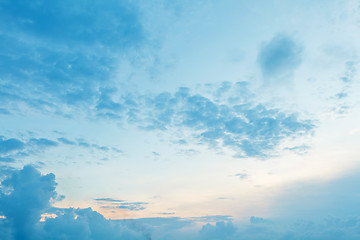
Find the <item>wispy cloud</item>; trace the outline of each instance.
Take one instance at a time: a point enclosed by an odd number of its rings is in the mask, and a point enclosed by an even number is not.
[[[111,152],[122,153],[122,151],[116,147],[106,146],[102,146],[97,144],[89,143],[83,139],[71,140],[63,137],[59,138],[53,140],[45,138],[30,138],[26,139],[8,138],[3,137],[5,136],[0,136],[0,162],[7,162],[9,163],[17,161],[15,160],[26,156],[35,155],[41,152],[45,151],[50,148],[58,147],[62,145],[66,145],[85,148],[98,150],[105,152]]]
[[[100,208],[109,209],[126,209],[132,211],[136,211],[145,210],[145,206],[149,204],[150,203],[144,202],[129,202],[124,200],[120,200],[109,198],[96,198],[98,199],[94,199],[99,206],[100,204]]]
[[[242,180],[244,180],[248,178],[250,176],[246,173],[239,173],[235,174],[235,176]]]

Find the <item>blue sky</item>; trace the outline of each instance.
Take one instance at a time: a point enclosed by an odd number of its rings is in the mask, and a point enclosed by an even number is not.
[[[359,71],[360,4],[357,0],[309,1],[202,1],[114,1],[38,1],[26,3],[7,0],[0,4],[0,239],[302,239],[358,239],[360,234],[358,175],[360,169],[358,144],[360,140]]]

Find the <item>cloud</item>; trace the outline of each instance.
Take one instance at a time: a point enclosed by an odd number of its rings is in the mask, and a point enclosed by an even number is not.
[[[26,104],[39,110],[56,112],[64,115],[68,114],[65,106],[77,107],[83,104],[94,103],[99,94],[99,89],[103,86],[110,85],[111,74],[118,66],[118,62],[125,57],[133,61],[139,56],[142,49],[149,45],[138,8],[133,1],[105,1],[95,0],[90,3],[54,0],[50,3],[43,0],[32,3],[23,3],[19,1],[7,1],[0,2],[0,101],[3,106],[12,106],[16,103]],[[137,54],[129,54],[134,51]],[[106,103],[102,103],[105,108]]]
[[[5,216],[5,219],[0,219],[0,236],[7,240],[48,239],[91,239],[95,240],[99,239],[128,239],[132,240],[145,239],[150,239],[142,232],[134,231],[123,225],[107,220],[100,214],[90,209],[76,209],[70,208],[66,209],[52,208],[51,203],[56,200],[58,195],[55,190],[56,184],[54,174],[41,175],[40,172],[31,166],[26,166],[21,170],[14,170],[8,174],[7,178],[1,182],[0,195],[0,213]],[[41,215],[45,213],[51,213],[56,214],[56,218],[46,218],[44,222],[40,222]]]
[[[215,88],[212,93],[204,95],[189,88],[182,87],[174,92],[162,92],[158,94],[127,94],[123,95],[119,92],[104,91],[108,94],[115,94],[116,99],[111,98],[112,103],[101,109],[86,107],[95,111],[88,117],[95,116],[101,119],[105,118],[114,121],[121,119],[120,124],[126,122],[146,131],[177,131],[178,140],[179,144],[199,144],[204,145],[218,152],[225,148],[231,149],[235,152],[234,156],[239,158],[252,157],[265,159],[274,155],[277,151],[280,144],[285,140],[311,133],[315,126],[311,120],[302,120],[297,112],[286,112],[276,108],[270,108],[265,104],[257,103],[253,98],[254,94],[248,89],[248,83],[244,82],[232,83],[226,82]],[[67,145],[73,145],[105,151],[112,151],[122,152],[118,149],[89,143],[83,139],[70,140],[62,136],[58,141],[41,139],[29,141],[36,145],[41,145],[45,147],[50,147],[60,143]],[[191,136],[186,136],[186,132],[191,132]],[[195,152],[189,152],[182,152],[186,154]],[[182,140],[186,137],[186,141]]]
[[[353,82],[356,75],[357,69],[358,61],[356,61],[350,60],[345,63],[345,70],[341,77],[340,78],[341,81],[345,83],[351,83]]]
[[[314,126],[311,120],[300,120],[297,113],[285,112],[275,108],[269,108],[264,104],[256,103],[253,98],[254,94],[248,89],[248,83],[244,82],[231,83],[225,82],[218,87],[210,94],[205,95],[198,92],[193,93],[192,89],[184,87],[179,88],[176,92],[162,92],[158,94],[132,95],[122,95],[118,92],[117,100],[111,99],[112,103],[106,110],[102,109],[96,117],[117,120],[121,119],[133,124],[146,131],[157,131],[178,130],[180,138],[179,144],[197,143],[207,145],[213,149],[219,149],[225,147],[235,150],[237,157],[252,157],[265,158],[270,156],[283,139],[310,133]],[[193,132],[186,142],[181,138],[182,133],[188,131]],[[122,106],[120,111],[118,106]]]
[[[51,206],[55,201],[63,199],[55,191],[56,184],[54,174],[43,175],[32,166],[26,166],[20,170],[8,168],[0,171],[3,175],[0,190],[0,214],[6,217],[0,218],[0,237],[5,240],[54,239],[98,240],[102,239],[117,240],[123,239],[136,240],[142,239],[163,240],[199,240],[203,239],[230,240],[237,240],[241,239],[254,240],[268,239],[273,240],[282,239],[295,240],[299,239],[318,240],[354,240],[360,238],[360,217],[330,217],[319,220],[296,220],[297,215],[281,220],[274,221],[259,217],[251,216],[248,223],[241,222],[236,224],[232,221],[231,216],[209,216],[188,218],[170,217],[112,220],[107,220],[99,213],[89,208],[80,209],[68,208],[55,208]],[[99,198],[95,200],[112,204],[124,203],[124,201],[110,198]],[[42,214],[52,215],[53,218],[46,217],[40,222]],[[198,223],[206,222],[199,228]]]
[[[0,162],[5,162],[10,163],[15,162],[15,159],[14,159],[10,157],[0,157]]]
[[[12,138],[8,139],[4,139],[3,137],[0,137],[0,154],[6,154],[10,152],[23,149],[25,146],[25,144],[21,141],[17,139]]]
[[[44,138],[38,138],[40,139],[35,138],[31,138],[28,143],[30,145],[35,146],[40,148],[53,147],[58,146],[58,143],[54,141]]]
[[[231,240],[241,239],[254,240],[260,240],[264,239],[275,240],[281,239],[294,240],[298,239],[319,240],[347,240],[345,239],[353,240],[357,239],[360,235],[358,230],[360,225],[360,219],[355,217],[345,218],[347,219],[330,218],[317,222],[302,220],[293,220],[289,222],[283,222],[275,223],[266,219],[255,217],[250,217],[250,224],[243,223],[238,226],[231,222],[218,222],[214,224],[205,224],[196,236],[188,239],[214,239],[218,240],[222,239]]]
[[[188,140],[208,145],[211,149],[218,149],[221,147],[227,147],[236,151],[236,157],[252,157],[265,158],[271,156],[271,152],[275,150],[282,140],[292,137],[307,134],[314,128],[312,121],[308,120],[300,120],[296,113],[291,113],[283,112],[279,109],[269,108],[266,105],[257,103],[252,101],[250,92],[245,83],[237,83],[229,87],[232,91],[237,90],[234,95],[228,94],[221,99],[217,99],[213,96],[206,96],[192,92],[190,88],[181,88],[173,94],[165,92],[152,96],[147,96],[143,99],[139,98],[137,101],[139,106],[138,112],[135,123],[141,128],[147,130],[157,130],[164,131],[168,129],[177,129],[181,131],[191,130],[192,135]],[[239,95],[238,92],[245,93]]]
[[[75,145],[76,143],[75,142],[63,137],[59,138],[57,140],[62,143],[64,144],[71,145]]]
[[[31,138],[26,140],[11,138],[6,139],[5,137],[0,136],[0,162],[14,162],[17,158],[26,156],[35,155],[46,150],[50,148],[57,147],[64,145],[82,147],[90,149],[93,149],[105,152],[109,152],[110,151],[118,153],[122,153],[122,151],[115,147],[104,146],[87,142],[83,139],[76,139],[75,141],[62,137],[55,140],[44,138]]]
[[[220,239],[235,239],[235,236],[237,229],[232,222],[217,222],[215,226],[210,224],[207,224],[203,226],[200,232],[201,239],[215,240]]]
[[[30,155],[34,155],[45,150],[49,148],[58,146],[58,142],[54,141],[44,138],[31,138],[26,141],[14,138],[8,138],[0,137],[0,157],[2,162],[15,162],[16,158]]]
[[[232,216],[228,215],[208,215],[210,216],[196,217],[190,217],[189,219],[194,221],[207,222],[215,222],[226,221],[230,221],[232,220]]]
[[[242,180],[246,179],[250,176],[246,173],[239,173],[235,174],[235,176],[240,178]]]
[[[150,239],[147,234],[140,231],[133,230],[124,224],[119,224],[110,220],[105,219],[101,214],[88,208],[84,209],[74,209],[70,208],[68,209],[60,209],[57,211],[58,217],[50,219],[47,219],[44,225],[45,237],[44,239],[78,239],[83,239],[102,240],[100,239],[119,240],[125,239],[134,240],[146,240]]]
[[[251,216],[250,219],[250,223],[253,224],[259,224],[268,223],[272,223],[272,221],[270,221],[270,220],[259,217]]]
[[[282,77],[285,75],[292,75],[295,69],[299,66],[302,61],[302,46],[298,43],[291,37],[283,34],[279,34],[274,36],[271,40],[263,44],[258,54],[257,58],[257,62],[259,66],[264,77]]]
[[[330,111],[334,114],[341,116],[349,112],[353,106],[351,105],[353,105],[349,99],[355,92],[353,92],[353,85],[358,72],[359,62],[358,60],[350,60],[346,62],[345,63],[345,69],[339,78],[341,86],[341,90],[336,90],[336,93],[332,96],[330,98],[333,102]]]
[[[236,157],[247,157],[266,158],[272,155],[283,140],[311,132],[314,126],[311,121],[300,120],[297,113],[284,112],[253,101],[253,94],[248,88],[246,82],[231,83],[225,81],[211,94],[205,94],[183,86],[174,92],[161,92],[157,94],[143,94],[136,92],[126,92],[122,87],[112,81],[120,60],[124,57],[131,58],[133,52],[138,57],[141,51],[150,44],[146,31],[143,27],[141,14],[134,1],[105,1],[96,0],[91,3],[64,1],[55,1],[50,4],[42,0],[35,3],[23,3],[8,0],[0,3],[0,70],[0,104],[5,107],[11,106],[12,113],[18,106],[19,112],[25,106],[47,114],[60,115],[71,118],[80,113],[91,119],[104,119],[116,121],[120,124],[128,123],[136,125],[140,129],[151,131],[166,131],[170,129],[181,132],[193,132],[189,142],[205,145],[218,152],[223,148],[233,149]],[[289,37],[284,35],[277,35],[263,47],[258,56],[258,61],[264,73],[271,76],[292,72],[301,61],[301,47]],[[82,141],[71,141],[65,138],[60,138],[55,142],[70,145],[75,145],[107,151],[111,148]],[[50,142],[34,142],[34,146],[53,147]]]
[[[1,182],[2,187],[0,195],[0,211],[6,218],[5,224],[9,225],[13,229],[14,239],[32,239],[38,230],[36,225],[40,219],[41,214],[51,206],[51,200],[56,198],[56,194],[55,190],[56,184],[54,175],[50,174],[43,176],[34,168],[30,166],[26,166],[21,171],[16,171],[8,178]]]
[[[146,202],[129,202],[124,200],[120,200],[109,198],[96,198],[98,199],[94,199],[99,206],[100,204],[100,208],[109,209],[125,209],[131,211],[138,211],[145,210],[145,205],[149,204]]]
[[[7,109],[1,108],[0,109],[0,114],[7,115],[11,114],[10,113]]]
[[[152,154],[157,157],[161,156],[160,155],[158,152],[154,152],[153,150]]]
[[[87,117],[115,121],[121,124],[128,123],[136,126],[140,129],[147,131],[176,131],[178,138],[172,141],[182,145],[195,144],[201,144],[220,152],[223,147],[233,149],[236,157],[247,157],[266,158],[271,156],[276,151],[279,144],[285,140],[310,133],[314,128],[312,120],[301,120],[297,112],[286,112],[276,108],[270,108],[264,103],[257,103],[254,99],[254,95],[248,88],[248,82],[239,82],[235,83],[225,82],[219,85],[213,85],[205,90],[210,93],[204,94],[199,91],[195,91],[189,88],[183,87],[174,92],[161,92],[157,94],[123,93],[117,89],[104,89],[95,104],[85,107],[92,110]],[[103,151],[108,147],[91,144],[83,140],[71,141],[65,138],[58,138],[59,142],[69,145],[77,145],[88,148],[93,147]],[[191,132],[190,137],[183,133]]]
[[[292,147],[288,147],[284,148],[284,150],[288,150],[293,152],[299,155],[303,155],[307,153],[310,148],[308,145],[303,144],[303,145],[294,146]]]
[[[352,216],[357,216],[360,211],[360,207],[358,203],[360,200],[360,190],[357,184],[360,180],[357,172],[351,173],[348,172],[345,177],[337,178],[325,182],[305,181],[295,183],[285,186],[282,190],[283,193],[276,198],[272,208],[275,214],[287,218],[294,216],[301,218],[315,221],[323,218],[329,216],[345,219]]]

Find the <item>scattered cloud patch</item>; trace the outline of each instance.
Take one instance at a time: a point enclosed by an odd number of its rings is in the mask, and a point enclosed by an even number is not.
[[[352,105],[349,100],[349,97],[358,93],[352,91],[352,87],[357,76],[359,61],[354,60],[350,60],[345,63],[345,69],[343,73],[339,77],[341,85],[341,90],[336,89],[337,93],[336,91],[333,96],[329,98],[334,101],[334,103],[330,110],[331,113],[335,114],[335,116],[342,116],[350,111]]]
[[[355,61],[350,60],[352,61],[347,61],[345,64],[345,70],[341,77],[340,78],[341,81],[345,83],[350,83],[354,81],[354,77],[356,76],[357,68],[357,64],[359,64]]]
[[[198,143],[207,145],[214,150],[221,147],[226,147],[236,150],[236,157],[268,157],[272,151],[274,151],[281,141],[287,138],[309,133],[314,128],[314,124],[309,120],[300,120],[297,113],[289,113],[283,112],[279,109],[269,108],[265,105],[253,102],[248,98],[250,94],[238,95],[234,97],[228,96],[222,99],[213,100],[214,97],[193,93],[190,88],[181,88],[173,94],[166,92],[153,96],[147,96],[140,106],[136,122],[142,129],[163,131],[169,129],[190,130],[192,134],[189,139]],[[239,83],[232,86],[237,89],[240,88],[244,92],[249,92],[244,83]]]

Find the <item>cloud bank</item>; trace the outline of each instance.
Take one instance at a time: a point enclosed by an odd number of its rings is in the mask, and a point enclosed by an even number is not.
[[[254,240],[267,239],[274,240],[283,239],[296,240],[300,239],[317,240],[354,240],[360,238],[360,218],[356,217],[341,218],[329,217],[321,221],[301,220],[273,221],[259,217],[251,216],[249,223],[234,223],[229,216],[210,216],[190,218],[181,218],[175,217],[110,220],[106,219],[99,213],[89,208],[82,209],[66,208],[52,208],[53,203],[64,198],[56,193],[55,174],[49,174],[43,175],[33,167],[29,165],[20,170],[12,169],[4,169],[0,171],[2,180],[0,190],[0,216],[0,238],[7,240],[47,239],[92,240],[104,239],[129,240],[148,239],[157,240],[200,240],[205,239],[210,240]],[[100,202],[123,203],[125,201],[107,198],[95,199]],[[40,221],[44,213],[54,217],[46,217]],[[202,223],[200,229],[197,223]]]
[[[90,209],[75,209],[71,208],[67,209],[57,209],[51,207],[52,203],[59,198],[55,190],[56,186],[55,178],[54,174],[41,175],[40,172],[31,166],[26,166],[21,170],[14,170],[1,182],[0,203],[0,214],[6,217],[0,220],[0,235],[1,239],[11,240],[44,239],[104,239],[128,239],[132,240],[143,239],[149,239],[144,233],[134,231],[126,227],[105,219],[102,215]],[[41,215],[45,213],[49,213],[56,214],[57,218],[48,218],[44,221],[40,223]]]

